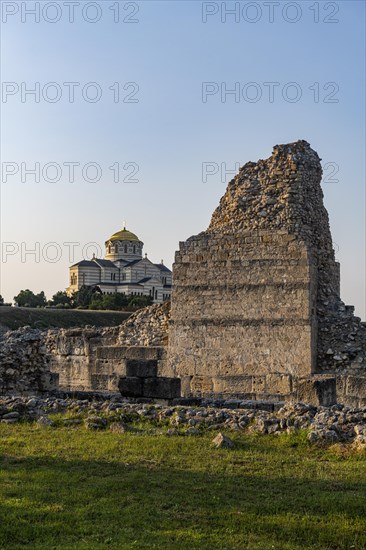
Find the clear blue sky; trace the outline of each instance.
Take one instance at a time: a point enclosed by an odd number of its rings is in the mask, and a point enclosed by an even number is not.
[[[81,243],[75,249],[75,262],[82,258],[82,247],[89,242],[97,242],[103,249],[104,241],[126,221],[128,228],[138,234],[150,259],[171,265],[179,241],[206,229],[212,213],[226,187],[217,173],[202,181],[202,162],[228,166],[269,157],[275,144],[306,138],[328,166],[323,187],[342,276],[342,297],[346,303],[355,304],[357,313],[365,319],[365,75],[364,70],[365,2],[273,2],[274,20],[270,22],[270,8],[263,2],[239,2],[240,13],[235,16],[220,13],[221,2],[177,1],[144,1],[137,3],[120,1],[120,23],[113,22],[115,1],[96,2],[101,19],[94,23],[86,22],[99,14],[83,0],[75,8],[74,24],[69,22],[69,12],[63,1],[43,14],[44,2],[40,2],[40,23],[21,11],[21,2],[3,2],[2,40],[2,81],[17,84],[20,92],[8,95],[2,105],[2,162],[19,165],[19,172],[2,183],[2,240],[19,248],[19,252],[2,261],[1,294],[9,301],[20,289],[45,290],[48,297],[68,285],[69,250],[63,243]],[[21,182],[21,163],[30,168],[37,161],[41,168],[55,161],[63,170],[59,182],[45,181],[41,172],[39,184],[30,174]],[[134,182],[114,182],[110,166],[119,162],[123,179],[134,167],[121,168],[128,162],[140,166]],[[85,182],[80,168],[89,162],[99,163],[103,173],[99,182]],[[202,82],[215,83],[211,90],[239,88],[241,96],[213,94],[202,101]],[[103,95],[95,104],[84,100],[80,89],[95,81]],[[31,89],[38,81],[41,91],[39,104],[29,95],[21,102],[21,85]],[[110,86],[119,81],[122,98],[138,99],[137,103],[115,102]],[[20,250],[35,248],[39,242],[40,258],[29,255],[22,260]],[[74,182],[70,182],[66,162],[78,162]],[[57,250],[47,246],[51,242],[57,243],[62,256],[55,264],[48,261]],[[70,103],[65,82],[76,82],[74,103]],[[47,99],[61,89],[61,99],[53,103],[42,98],[42,88]],[[269,101],[269,82],[276,82],[273,102]],[[201,13],[217,10],[203,22]],[[333,162],[340,169],[332,179]],[[290,102],[295,93],[301,94],[298,102]],[[256,93],[263,95],[256,103],[251,101]],[[86,87],[90,99],[96,88]],[[235,2],[226,2],[226,9],[234,8]],[[54,81],[59,88],[43,87]],[[19,13],[6,16],[16,6]],[[61,16],[55,24],[46,21]],[[25,2],[29,10],[36,2]],[[135,18],[136,24],[121,21]],[[6,90],[11,93],[13,84],[7,84]],[[53,178],[52,167],[47,177]]]

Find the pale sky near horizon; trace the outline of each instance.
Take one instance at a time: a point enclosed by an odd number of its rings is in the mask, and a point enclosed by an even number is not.
[[[361,1],[315,2],[289,2],[111,1],[2,2],[1,63],[2,67],[1,198],[1,293],[8,302],[22,289],[45,290],[47,297],[68,286],[68,266],[96,250],[85,245],[95,242],[104,254],[104,241],[127,221],[127,227],[141,238],[149,258],[156,263],[163,260],[170,268],[179,242],[206,229],[212,213],[226,188],[235,166],[269,157],[275,144],[305,139],[320,154],[324,170],[323,187],[337,258],[341,263],[341,299],[356,306],[356,315],[366,318],[365,277],[365,3]],[[37,167],[39,181],[27,170]]]

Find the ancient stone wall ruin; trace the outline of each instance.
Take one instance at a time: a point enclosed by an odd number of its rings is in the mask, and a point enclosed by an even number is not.
[[[167,330],[170,313],[170,301],[160,305],[154,305],[136,312],[118,327],[106,328],[89,327],[66,329],[54,329],[46,331],[24,327],[15,331],[9,331],[0,336],[0,393],[27,393],[49,391],[60,389],[68,391],[96,391],[119,392],[118,384],[121,377],[136,375],[140,378],[144,378],[141,365],[156,363],[154,371],[148,371],[148,379],[164,376],[159,372],[164,370],[165,348],[167,341]]]
[[[25,328],[7,333],[0,343],[0,392],[5,393],[43,392],[51,390],[121,392],[124,396],[145,398],[176,397],[253,400],[276,402],[290,400],[326,405],[338,402],[357,407],[366,405],[366,327],[340,299],[340,268],[336,261],[320,183],[322,172],[319,157],[305,141],[276,146],[270,159],[247,163],[230,183],[206,231],[180,244],[173,270],[173,290],[171,310],[170,302],[138,311],[119,327],[98,329],[92,327],[43,332]]]
[[[168,364],[173,375],[180,377],[185,395],[237,395],[252,397],[296,396],[301,399],[324,383],[331,389],[336,382],[335,374],[346,373],[359,377],[366,375],[366,329],[353,314],[352,308],[345,306],[339,296],[339,265],[335,260],[327,212],[323,204],[323,194],[320,186],[322,171],[319,157],[304,140],[291,144],[276,146],[270,159],[247,163],[230,183],[206,231],[180,244],[173,269],[172,317],[169,338]]]
[[[133,364],[138,371],[136,363],[139,359],[141,363],[155,361],[156,365],[155,377],[158,377],[158,366],[164,363],[165,352],[164,347],[167,343],[167,328],[170,311],[170,301],[160,305],[154,305],[138,311],[118,327],[101,329],[91,328],[48,331],[45,344],[48,353],[50,369],[54,374],[59,374],[59,387],[72,391],[117,391],[120,377],[133,376]]]

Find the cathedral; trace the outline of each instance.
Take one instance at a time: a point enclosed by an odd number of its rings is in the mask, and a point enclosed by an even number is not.
[[[170,298],[172,285],[172,272],[162,263],[154,264],[147,257],[147,253],[143,258],[143,242],[133,233],[129,231],[125,227],[111,236],[105,243],[106,251],[104,259],[99,259],[94,257],[90,260],[83,260],[69,267],[70,275],[70,284],[66,291],[70,295],[84,286],[91,286],[103,294],[120,293],[139,296],[151,296],[154,303],[161,303]]]

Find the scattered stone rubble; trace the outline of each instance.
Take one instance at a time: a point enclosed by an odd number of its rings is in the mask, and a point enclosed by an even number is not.
[[[166,346],[168,342],[168,326],[170,315],[171,302],[169,300],[161,304],[148,307],[140,310],[135,313],[120,326],[117,341],[118,345],[149,346]]]
[[[192,436],[211,431],[222,431],[269,434],[293,433],[299,430],[307,430],[310,443],[321,445],[339,442],[352,444],[357,449],[366,450],[366,407],[354,409],[340,405],[329,407],[317,407],[301,403],[278,404],[277,410],[263,410],[248,402],[225,401],[219,404],[214,402],[204,401],[198,406],[191,406],[179,404],[169,406],[155,403],[132,403],[122,399],[117,395],[111,395],[92,400],[53,396],[42,398],[38,396],[23,397],[17,396],[1,397],[0,402],[0,423],[15,424],[19,422],[34,422],[47,427],[55,424],[50,415],[57,413],[64,413],[57,425],[66,426],[84,425],[89,430],[104,430],[108,428],[113,432],[122,433],[128,432],[141,433],[146,430],[133,425],[143,425],[150,434],[183,435]],[[219,447],[231,447],[221,432],[214,444]]]
[[[117,327],[110,327],[104,328],[89,326],[81,328],[59,329],[53,329],[44,333],[48,352],[57,355],[69,338],[77,337],[81,340],[87,341],[93,338],[100,338],[105,345],[128,346],[156,346],[167,345],[168,329],[168,325],[170,317],[170,301],[167,301],[162,304],[153,305],[141,309],[132,314],[127,320]]]
[[[92,338],[101,338],[105,343],[105,345],[128,346],[154,346],[167,345],[168,329],[168,325],[170,317],[170,301],[167,301],[162,304],[158,304],[146,307],[139,310],[134,313],[125,321],[117,327],[109,327],[103,328],[91,326],[87,326],[82,328],[58,329],[49,330],[45,334],[47,349],[50,354],[57,354],[60,348],[60,342],[67,342],[69,337],[77,337],[86,341]]]
[[[0,393],[11,391],[21,392],[34,391],[46,391],[51,389],[51,376],[48,365],[48,360],[44,343],[44,333],[38,329],[33,329],[26,326],[13,331],[8,331],[2,335],[0,342]]]

